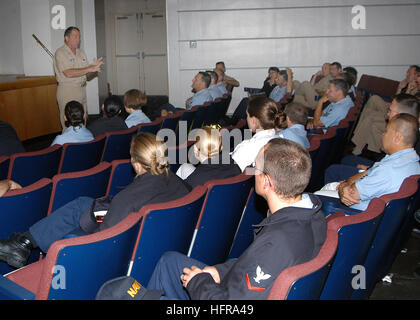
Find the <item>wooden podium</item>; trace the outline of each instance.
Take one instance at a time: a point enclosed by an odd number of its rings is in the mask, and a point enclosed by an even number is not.
[[[10,123],[16,131],[21,141],[53,133],[57,133],[62,131],[59,116],[59,111],[56,98],[57,82],[55,76],[39,76],[33,77],[15,76],[0,76],[0,120]]]

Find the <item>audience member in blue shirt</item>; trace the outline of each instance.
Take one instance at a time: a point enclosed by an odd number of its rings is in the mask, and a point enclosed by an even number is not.
[[[329,87],[325,95],[320,98],[315,109],[313,121],[308,122],[307,129],[311,129],[314,127],[324,127],[326,128],[338,125],[340,121],[346,117],[348,112],[350,108],[354,106],[352,99],[347,95],[348,90],[348,85],[346,81],[342,79],[334,79],[330,81]],[[323,104],[329,100],[330,104],[323,111]]]
[[[334,164],[328,167],[325,172],[324,179],[325,184],[332,182],[345,180],[357,173],[358,173],[359,169],[366,170],[375,162],[370,159],[364,158],[360,156],[356,156],[352,154],[345,157],[341,160],[341,164]],[[417,118],[419,117],[420,102],[412,95],[402,93],[395,96],[390,106],[386,115],[386,121],[401,113],[410,114]],[[420,156],[420,140],[416,144],[415,148]],[[379,149],[382,145],[382,141],[381,135],[379,136],[380,142]],[[374,125],[373,121],[371,125]]]
[[[414,116],[407,114],[398,114],[392,118],[388,124],[385,132],[382,136],[382,149],[388,154],[380,161],[375,163],[372,167],[367,170],[357,174],[342,182],[337,187],[338,195],[342,203],[352,209],[365,210],[368,206],[371,199],[387,194],[397,192],[404,180],[410,176],[420,174],[419,157],[413,147],[416,143],[418,131],[418,121]],[[333,198],[327,198],[322,201],[328,202],[328,199],[332,199],[331,202],[335,202]]]
[[[284,112],[286,116],[286,120],[287,128],[279,130],[278,135],[282,138],[293,141],[299,144],[308,149],[311,146],[307,137],[307,131],[305,130],[305,126],[307,121],[308,113],[308,108],[300,104],[296,103],[290,103],[286,105]]]
[[[288,73],[290,69],[288,69],[288,71],[284,70],[280,70],[275,78],[274,81],[277,86],[272,90],[269,96],[269,98],[273,100],[277,103],[286,95],[287,90],[287,86],[289,78]]]
[[[136,89],[131,89],[125,93],[124,98],[124,102],[125,110],[130,115],[126,118],[125,122],[128,128],[135,126],[142,123],[151,123],[150,119],[145,115],[141,109],[147,102],[147,98],[144,93]]]
[[[215,68],[213,71],[217,73],[218,77],[218,78],[216,86],[222,93],[224,96],[224,94],[228,94],[228,92],[224,84],[224,79],[225,75],[224,71],[218,68]]]
[[[337,78],[345,80],[347,82],[349,90],[348,90],[347,94],[354,102],[356,98],[356,90],[354,84],[355,86],[356,81],[356,77],[354,74],[354,72],[358,73],[356,72],[358,71],[345,71],[343,70],[337,77]],[[348,68],[351,68],[355,70],[355,69],[351,67]]]
[[[277,74],[276,79],[275,77],[274,81],[277,86],[271,91],[269,97],[277,103],[281,101],[286,95],[287,93],[292,94],[293,88],[293,75],[291,69],[287,68],[286,70],[280,70]]]
[[[211,78],[210,87],[209,85],[208,90],[213,100],[215,100],[218,98],[222,98],[223,96],[223,94],[217,86],[218,76],[216,72],[212,71],[207,71]]]
[[[280,87],[278,84],[272,91],[269,96],[269,98],[270,98],[276,102],[278,102],[285,96],[286,92],[286,86]]]
[[[66,128],[62,134],[56,136],[51,145],[57,144],[62,145],[68,143],[88,142],[94,139],[93,135],[84,125],[85,119],[85,115],[83,105],[77,101],[71,101],[66,104],[65,109],[65,116],[64,114]]]
[[[194,94],[194,95],[189,103],[187,104],[186,109],[188,110],[198,105],[202,105],[207,102],[212,102],[213,100],[208,90],[208,88],[210,84],[211,79],[209,74],[205,72],[199,72],[194,78],[192,81],[192,86]]]
[[[346,117],[348,112],[350,108],[354,106],[354,104],[350,96],[347,95],[345,98],[335,103],[331,103],[324,111],[322,117],[321,115],[320,119],[326,128],[338,125],[340,121]]]

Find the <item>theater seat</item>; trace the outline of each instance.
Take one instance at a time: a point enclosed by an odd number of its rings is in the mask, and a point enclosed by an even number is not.
[[[313,163],[320,146],[320,139],[313,139],[313,137],[309,139],[310,145],[308,151],[310,155],[312,162]]]
[[[249,195],[248,199],[237,230],[236,231],[233,243],[229,255],[228,259],[238,258],[249,246],[253,242],[254,238],[254,228],[253,226],[258,224],[267,216],[268,206],[266,201],[260,196],[256,194],[254,188],[252,188]]]
[[[336,133],[333,142],[331,146],[331,151],[327,160],[327,162],[324,167],[325,170],[330,164],[331,164],[339,162],[339,161],[344,150],[345,144],[345,140],[347,132],[349,128],[349,124],[347,120],[347,118],[343,119],[343,121],[342,119],[338,125],[334,127]]]
[[[175,133],[181,116],[181,112],[177,112],[177,113],[162,118],[162,124],[161,129],[167,129],[171,130]]]
[[[27,186],[37,181],[42,178],[51,178],[58,173],[60,161],[62,153],[62,145],[56,145],[39,151],[20,153],[12,155],[10,159],[8,178],[18,183],[23,187]]]
[[[242,174],[231,178],[210,181],[205,184],[208,191],[199,219],[195,228],[195,233],[188,252],[188,256],[195,259],[203,262],[209,265],[225,262],[228,257],[233,241],[239,223],[252,186],[254,176],[243,173]]]
[[[180,122],[182,121],[186,121],[187,133],[186,131],[187,135],[191,129],[191,127],[197,111],[195,110],[198,110],[194,108],[190,110],[185,110],[182,114],[180,118]],[[183,142],[185,141],[180,141]]]
[[[196,112],[192,125],[191,129],[195,129],[200,128],[202,127],[206,119],[207,115],[207,106],[205,105],[199,105],[201,106],[196,106],[191,109],[192,110],[193,110]]]
[[[135,173],[130,160],[115,160],[111,162],[112,167],[110,175],[109,182],[106,194],[111,196],[115,196],[119,192],[122,190],[134,180]]]
[[[330,155],[333,151],[331,148],[334,141],[335,135],[335,129],[336,128],[332,127],[327,130],[326,134],[322,135],[313,136],[310,140],[311,145],[317,143],[317,142],[311,140],[319,140],[320,146],[312,163],[312,172],[309,184],[307,188],[310,192],[313,192],[320,189],[322,184],[322,179],[324,175],[325,165],[328,160]]]
[[[338,248],[335,260],[332,266],[325,284],[320,298],[327,300],[342,300],[349,299],[353,291],[352,280],[355,274],[352,269],[356,266],[362,265],[367,255],[385,208],[386,203],[377,197],[370,202],[368,207],[365,211],[351,215],[347,215],[342,212],[338,212],[334,213],[327,218],[329,223],[336,225],[339,235]]]
[[[63,145],[63,150],[59,168],[58,173],[64,173],[80,171],[89,169],[99,164],[103,153],[106,139],[106,135],[100,135],[93,140],[88,142],[80,143],[67,143]]]
[[[162,123],[162,118],[160,117],[151,122],[152,123],[143,123],[137,126],[138,130],[139,133],[144,132],[148,132],[156,135],[159,130],[161,129]]]
[[[271,289],[268,299],[271,300],[314,300],[319,299],[321,292],[332,263],[334,260],[338,244],[338,231],[335,226],[328,224],[326,239],[317,256],[309,261],[286,269],[281,272],[276,279]]]
[[[94,300],[97,292],[103,283],[110,279],[125,275],[136,238],[141,220],[139,212],[131,214],[118,224],[108,229],[90,235],[57,241],[51,245],[45,258],[6,275],[0,278],[0,299],[72,300]]]
[[[23,188],[9,191],[2,197],[0,197],[0,239],[6,239],[13,233],[26,231],[35,223],[47,215],[48,208],[51,196],[52,188],[52,181],[44,177],[33,184]],[[3,262],[0,262],[0,274],[4,274],[13,270],[13,269]],[[39,256],[39,250],[36,252],[34,251],[28,261],[35,261]]]
[[[363,74],[361,77],[357,86],[360,89],[364,91],[369,95],[375,94],[380,96],[388,100],[392,98],[395,94],[397,90],[399,83],[398,81],[393,80],[381,77]]]
[[[366,258],[362,265],[364,266],[366,273],[366,290],[354,290],[350,299],[368,299],[377,281],[381,280],[380,276],[383,274],[383,269],[392,250],[393,244],[404,221],[411,198],[416,192],[418,187],[417,176],[413,176],[405,179],[398,192],[381,196],[380,199],[387,203],[384,213],[373,240]]]
[[[383,278],[389,271],[398,254],[399,254],[406,242],[409,238],[415,225],[415,220],[414,215],[415,211],[420,208],[420,175],[415,175],[417,176],[412,176],[413,179],[417,179],[418,184],[418,188],[415,194],[411,198],[408,206],[406,212],[404,219],[401,226],[392,242],[392,248],[389,250],[387,259],[382,268],[379,278]]]
[[[138,128],[134,126],[128,129],[120,131],[114,132],[110,132],[106,134],[106,142],[103,153],[101,161],[112,162],[113,160],[126,159],[130,159],[130,144],[133,136],[137,134]]]
[[[193,235],[194,229],[202,207],[207,190],[204,186],[199,186],[185,196],[179,199],[165,203],[153,204],[145,206],[140,210],[140,214],[143,219],[131,260],[130,268],[126,274],[130,275],[142,284],[147,284],[160,257],[167,251],[176,251],[186,254]]]
[[[105,195],[107,190],[111,169],[111,164],[102,161],[100,164],[90,169],[82,171],[60,174],[53,177],[53,188],[48,211],[48,214],[54,211],[69,202],[81,196],[86,196],[94,198],[98,198]]]
[[[221,99],[222,99],[222,103],[219,106],[216,111],[217,111],[217,115],[216,118],[218,122],[226,116],[227,108],[228,110],[229,96],[226,94],[224,94]]]
[[[219,119],[219,110],[223,108],[224,101],[220,98],[216,98],[207,108],[207,111],[205,120],[204,121],[203,125],[207,126],[212,124],[216,124]]]

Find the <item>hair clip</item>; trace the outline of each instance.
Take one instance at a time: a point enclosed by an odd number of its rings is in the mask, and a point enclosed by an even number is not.
[[[220,130],[222,128],[221,125],[217,124],[211,124],[210,123],[209,128],[217,130]]]

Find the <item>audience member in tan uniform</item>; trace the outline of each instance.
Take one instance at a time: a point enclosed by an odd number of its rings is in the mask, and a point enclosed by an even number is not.
[[[74,100],[79,102],[83,105],[86,115],[87,113],[86,84],[88,74],[101,71],[100,66],[104,63],[101,58],[93,60],[93,64],[89,65],[87,57],[84,51],[79,48],[80,42],[80,30],[76,27],[68,27],[64,34],[65,44],[56,50],[54,58],[54,68],[58,84],[57,93],[57,100],[60,112],[60,119],[63,130],[66,128],[64,118],[64,110],[67,102]]]
[[[294,101],[312,109],[315,109],[316,105],[317,105],[316,96],[323,96],[328,88],[330,80],[334,79],[342,72],[342,68],[341,64],[337,62],[330,63],[326,63],[322,66],[322,70],[318,72],[312,76],[311,81],[305,81],[301,83],[294,81],[294,85],[295,91]]]
[[[385,133],[386,121],[385,119],[391,103],[384,101],[379,95],[372,95],[369,99],[363,109],[353,136],[352,141],[355,145],[355,146],[352,152],[355,156],[361,154],[366,144],[368,150],[378,153],[381,153],[381,136],[384,131]],[[405,93],[413,95],[419,91],[420,85],[416,80],[420,73],[420,67],[413,65],[407,70],[405,79],[399,83],[396,94]]]

